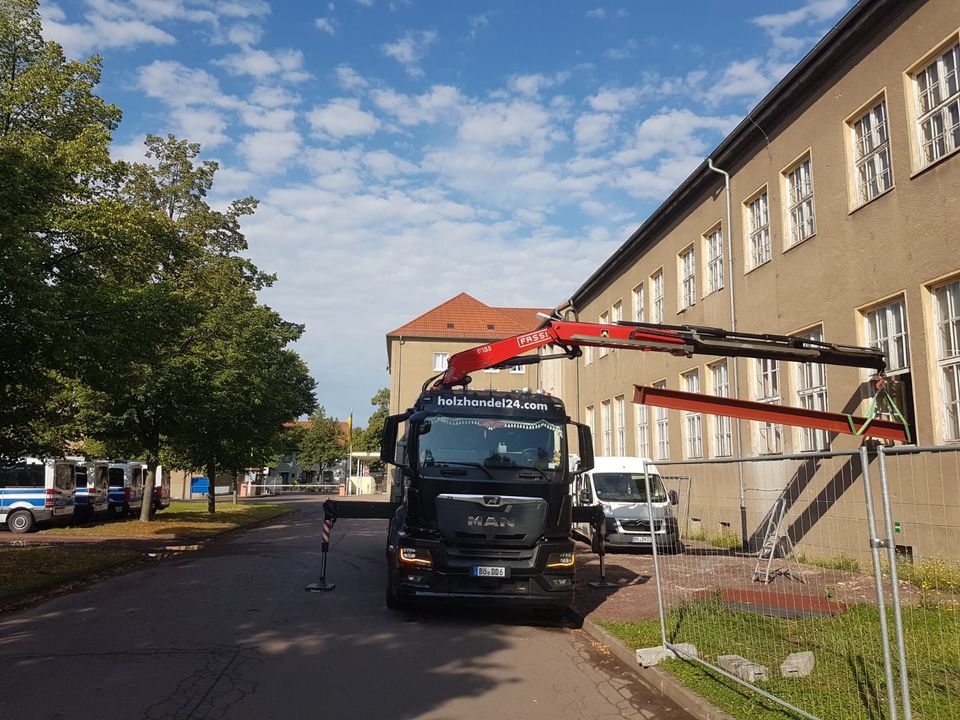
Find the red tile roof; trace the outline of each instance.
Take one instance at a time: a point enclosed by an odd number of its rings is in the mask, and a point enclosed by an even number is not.
[[[550,308],[497,308],[488,306],[463,292],[404,325],[388,333],[388,337],[400,336],[440,338],[502,339],[538,327],[542,320],[536,316],[538,312],[551,313]]]

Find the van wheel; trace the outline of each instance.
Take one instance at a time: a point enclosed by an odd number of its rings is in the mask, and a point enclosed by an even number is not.
[[[8,515],[7,520],[8,527],[11,532],[20,534],[30,532],[35,529],[35,520],[32,514],[26,510],[17,510]]]

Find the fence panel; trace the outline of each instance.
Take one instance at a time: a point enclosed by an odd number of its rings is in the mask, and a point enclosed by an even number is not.
[[[679,505],[674,509],[683,539],[683,553],[671,554],[668,547],[657,548],[654,557],[662,611],[661,624],[667,646],[683,651],[686,642],[695,647],[700,660],[760,692],[762,704],[781,703],[805,718],[897,718],[897,705],[889,709],[896,688],[885,655],[875,579],[863,475],[865,453],[847,452],[656,464],[667,489],[678,491]],[[875,459],[866,468],[876,476]]]

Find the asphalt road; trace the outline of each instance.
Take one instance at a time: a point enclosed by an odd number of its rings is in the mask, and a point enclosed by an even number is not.
[[[383,605],[385,520],[342,520],[334,526],[326,578],[337,585],[332,592],[310,594],[303,588],[319,576],[321,499],[302,498],[299,512],[279,524],[258,528],[193,554],[167,560],[0,618],[0,717],[4,720],[280,720],[309,718],[474,720],[676,718],[690,717],[639,683],[633,675],[576,628],[546,625],[534,615],[464,609],[392,613]]]

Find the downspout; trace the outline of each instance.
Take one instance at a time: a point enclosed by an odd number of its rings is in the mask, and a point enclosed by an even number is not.
[[[727,271],[730,305],[731,331],[735,332],[737,328],[733,269],[733,234],[730,177],[729,173],[716,167],[712,159],[708,157],[707,162],[709,170],[722,175],[724,179],[726,210],[726,228],[728,256]],[[741,537],[743,549],[748,551],[748,543],[743,462],[737,464],[738,470]],[[732,357],[732,363],[734,386],[734,397],[739,400],[741,396],[740,380],[737,357]],[[736,420],[736,433],[737,453],[738,457],[743,458],[741,422]]]

